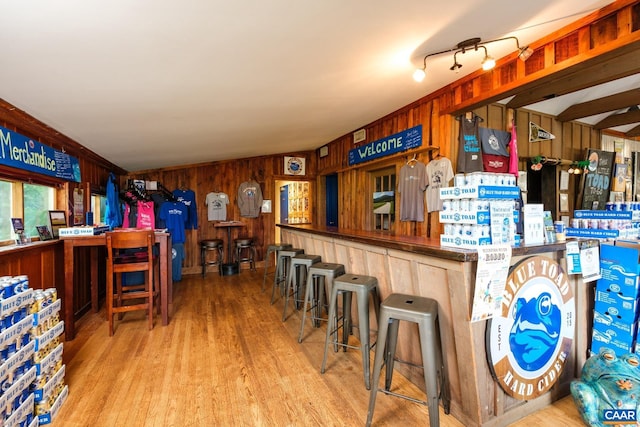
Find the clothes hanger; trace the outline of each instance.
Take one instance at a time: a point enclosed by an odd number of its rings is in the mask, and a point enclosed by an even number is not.
[[[407,165],[409,165],[413,163],[417,163],[417,161],[418,161],[416,156],[417,156],[414,152],[413,158],[412,158],[407,161]]]

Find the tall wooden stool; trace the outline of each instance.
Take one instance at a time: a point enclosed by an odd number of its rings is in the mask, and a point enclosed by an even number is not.
[[[377,289],[377,278],[369,276],[350,274],[344,274],[335,279],[331,293],[328,318],[329,322],[327,327],[323,360],[321,369],[321,373],[325,372],[329,344],[333,343],[336,353],[340,345],[344,351],[348,348],[360,349],[362,354],[365,387],[370,390],[370,357],[369,352],[371,347],[370,342],[369,311],[369,296],[373,301],[374,308],[376,315],[376,319],[379,319],[379,311],[380,301]],[[359,346],[348,345],[348,339],[352,328],[351,319],[351,307],[352,293],[356,294],[358,314],[360,342]],[[343,297],[343,316],[339,318],[337,313],[338,297],[341,293]],[[340,320],[342,320],[343,337],[342,342],[338,342],[338,331],[340,327]]]
[[[306,282],[308,275],[308,270],[313,264],[321,262],[321,256],[306,254],[298,254],[290,259],[290,265],[285,287],[285,299],[283,311],[282,322],[286,320],[286,316],[289,298],[292,293],[294,301],[294,306],[297,310],[302,301],[299,297],[300,287]]]
[[[284,289],[287,279],[289,268],[291,258],[300,254],[304,254],[304,249],[298,248],[291,248],[278,251],[277,256],[276,271],[280,273],[274,276],[274,281],[272,289],[271,304],[275,303],[275,292],[278,288],[280,295],[284,296]]]
[[[263,281],[261,291],[264,292],[265,290],[265,285],[268,274],[269,265],[273,253],[275,257],[274,263],[275,265],[274,279],[282,274],[279,271],[279,266],[277,262],[277,257],[278,251],[292,248],[292,244],[270,244],[267,248],[264,260],[264,268]]]
[[[305,320],[307,316],[307,312],[311,312],[310,316],[314,327],[319,327],[320,321],[325,319],[322,318],[322,311],[325,306],[325,285],[330,296],[334,279],[339,276],[345,274],[344,264],[326,263],[321,262],[312,265],[309,269],[306,286],[301,324],[299,335],[298,342],[302,342]]]
[[[205,240],[201,240],[200,243],[202,273],[202,277],[205,278],[206,271],[208,266],[218,266],[219,275],[222,275],[222,265],[224,261],[224,241],[221,239],[207,239]],[[213,251],[216,257],[214,260],[207,260],[207,254],[209,251]]]
[[[235,238],[234,243],[236,250],[236,261],[239,265],[244,262],[248,262],[251,270],[255,271],[255,259],[257,256],[253,238]]]
[[[403,294],[392,294],[381,303],[378,337],[378,345],[376,349],[373,371],[373,386],[371,390],[366,425],[370,426],[373,415],[379,379],[383,363],[386,363],[385,388],[379,390],[384,393],[419,403],[427,405],[431,427],[439,426],[439,398],[442,397],[445,413],[449,413],[450,400],[446,372],[442,357],[438,321],[438,305],[436,300],[428,298]],[[418,324],[427,400],[423,401],[407,396],[390,392],[399,324],[400,319]]]

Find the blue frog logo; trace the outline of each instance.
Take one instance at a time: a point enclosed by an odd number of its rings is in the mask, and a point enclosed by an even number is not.
[[[551,357],[557,346],[560,337],[561,317],[561,311],[558,306],[554,304],[550,293],[544,292],[536,298],[529,299],[519,298],[513,308],[513,314],[514,322],[509,335],[509,342],[514,357],[521,368],[527,371],[536,371],[544,366]]]

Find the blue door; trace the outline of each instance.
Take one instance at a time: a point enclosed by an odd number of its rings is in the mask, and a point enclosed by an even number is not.
[[[288,224],[288,185],[280,187],[280,224]]]
[[[337,174],[326,175],[326,226],[337,227],[338,225],[338,178]]]

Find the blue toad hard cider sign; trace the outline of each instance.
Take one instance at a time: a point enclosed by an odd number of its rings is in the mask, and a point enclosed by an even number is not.
[[[67,154],[30,139],[22,135],[0,126],[0,164],[12,167],[58,178],[70,181],[80,182],[81,178],[80,167],[78,159]]]
[[[357,148],[353,149],[349,151],[349,166],[353,165],[410,149],[422,146],[422,124],[406,130]]]

